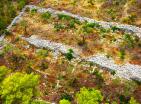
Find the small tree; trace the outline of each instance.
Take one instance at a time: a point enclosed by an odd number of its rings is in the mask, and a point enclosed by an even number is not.
[[[30,74],[25,74],[17,72],[17,73],[14,74],[4,79],[0,87],[1,87],[0,96],[1,94],[2,102],[5,104],[21,104],[19,103],[25,104],[29,104],[32,100],[33,97],[36,96],[36,87],[38,84],[39,77],[38,75]]]
[[[103,96],[102,96],[100,91],[98,90],[92,89],[88,89],[84,87],[79,90],[81,91],[76,94],[76,99],[78,104],[100,104],[103,99]]]

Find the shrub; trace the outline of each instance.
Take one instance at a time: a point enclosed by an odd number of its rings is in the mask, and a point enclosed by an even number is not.
[[[28,34],[27,31],[28,24],[27,21],[23,20],[20,22],[20,24],[24,31],[24,35],[27,35]]]
[[[36,95],[36,87],[38,84],[39,77],[38,75],[30,74],[23,74],[18,72],[4,79],[1,85],[1,89],[0,93],[2,100],[3,103],[6,104],[18,104],[16,103],[21,104],[19,103],[25,104],[29,104],[31,101],[34,95],[35,97]]]
[[[2,81],[8,72],[8,69],[4,66],[0,66],[0,81]]]
[[[58,18],[61,20],[70,20],[72,18],[68,15],[62,14],[58,14]]]
[[[37,13],[37,9],[35,8],[33,8],[30,12],[32,15],[36,13]]]
[[[55,24],[54,27],[56,31],[61,31],[59,30],[65,29],[65,25],[63,24]]]
[[[64,92],[61,96],[61,99],[65,99],[71,101],[72,99],[72,98],[69,94],[65,93]]]
[[[82,31],[81,35],[82,33],[82,41],[81,41],[78,43],[80,46],[85,44],[86,42],[86,36],[93,32],[93,28],[97,27],[96,28],[100,27],[101,26],[97,23],[89,23],[86,21],[83,25],[80,31]]]
[[[121,49],[118,54],[119,58],[123,60],[125,59],[125,50],[123,49]]]
[[[69,24],[69,28],[75,28],[75,21],[74,20],[70,20]]]
[[[129,102],[129,104],[139,104],[132,96]]]
[[[51,15],[51,13],[47,11],[47,12],[42,14],[41,16],[43,20],[47,20],[50,19]]]
[[[73,53],[74,53],[72,49],[69,49],[67,53],[65,54],[66,60],[67,58],[70,62],[74,57],[73,58]]]
[[[59,104],[71,104],[70,101],[69,101],[65,99],[61,100],[60,99]]]
[[[125,42],[126,42],[128,47],[133,48],[134,46],[134,37],[132,35],[128,34],[124,34],[123,38]]]
[[[18,8],[21,9],[26,5],[26,0],[18,0],[19,4],[18,2]]]
[[[116,26],[111,26],[111,30],[114,32],[119,30],[121,29]]]
[[[96,90],[92,88],[93,89],[88,89],[84,87],[79,90],[81,91],[76,94],[76,99],[78,103],[79,104],[101,104],[99,103],[103,100],[103,96],[102,96],[100,91],[98,90]]]
[[[42,49],[40,49],[36,52],[38,56],[43,57],[47,57],[48,55],[48,50]]]

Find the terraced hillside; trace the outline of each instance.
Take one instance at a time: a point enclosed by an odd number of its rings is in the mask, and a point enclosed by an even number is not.
[[[74,1],[60,0],[62,1],[53,0],[49,2],[49,0],[32,0],[29,2],[36,5],[26,5],[5,30],[4,34],[0,35],[0,104],[140,104],[141,102],[141,28],[131,25],[109,22],[97,21],[93,13],[91,15],[86,15],[86,8],[90,12],[92,8],[97,11],[98,6],[100,8],[104,5],[109,5],[110,1],[113,5],[112,9],[120,9],[119,5],[126,8],[126,11],[130,3],[135,4],[140,1],[129,1],[123,0],[119,2],[118,0],[113,1],[97,0],[93,1],[89,0]],[[111,17],[110,21],[121,21]],[[101,17],[99,20],[106,20]],[[52,8],[42,8],[50,6]],[[60,10],[69,10],[70,12]],[[104,17],[109,19],[108,15]],[[121,18],[116,16],[115,18]],[[128,13],[123,14],[129,15]],[[79,7],[77,8],[79,2]],[[85,18],[90,17],[92,18]]]
[[[76,14],[82,15],[86,17],[94,18],[94,19],[98,20],[118,22],[135,25],[140,26],[141,26],[141,1],[139,0],[42,0],[39,5],[42,7],[51,7],[55,9],[64,10],[69,11]]]

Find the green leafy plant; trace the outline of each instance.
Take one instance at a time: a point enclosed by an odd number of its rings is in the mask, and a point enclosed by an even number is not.
[[[65,99],[71,101],[72,99],[72,98],[69,94],[65,93],[64,93],[62,94],[61,95],[61,99]]]
[[[86,88],[84,87],[79,90],[81,91],[76,94],[76,99],[78,104],[100,104],[100,103],[103,99],[103,97],[100,91],[98,90],[93,89],[95,88],[89,89]]]
[[[14,47],[10,44],[5,45],[4,47],[0,52],[0,56],[3,56],[7,53],[14,50]]]
[[[48,12],[43,13],[41,16],[43,20],[47,20],[51,18],[51,13],[47,11]]]
[[[28,34],[27,29],[27,25],[28,27],[27,21],[23,20],[20,22],[20,24],[24,31],[24,34],[27,35]]]
[[[69,24],[69,28],[75,28],[75,21],[74,20],[70,20]]]
[[[139,104],[132,96],[129,102],[129,104]]]
[[[0,66],[0,82],[3,80],[8,72],[8,68],[4,66]]]
[[[115,70],[111,70],[110,72],[112,76],[113,74],[113,77],[116,73],[116,71]]]
[[[71,16],[64,14],[58,14],[58,18],[61,20],[70,20],[71,18]]]
[[[43,57],[47,57],[48,55],[48,50],[42,49],[38,49],[40,50],[36,50],[38,51],[36,52],[38,56]]]
[[[30,12],[32,15],[36,13],[37,13],[37,9],[35,8],[33,8]]]
[[[118,54],[119,58],[123,60],[125,59],[125,50],[123,49],[121,49]]]
[[[69,100],[63,99],[59,101],[59,104],[71,104],[71,102]]]
[[[98,71],[100,70],[95,69],[92,74],[96,76],[95,80],[94,78],[96,84],[100,87],[104,84],[104,79],[101,72]]]
[[[97,28],[101,26],[97,23],[88,23],[87,21],[85,22],[84,22],[81,29],[80,28],[80,33],[78,34],[81,34],[82,38],[82,39],[79,43],[78,41],[78,45],[81,45],[79,46],[86,44],[86,36],[93,32],[93,28],[97,27]],[[81,31],[82,31],[82,32],[81,33]]]
[[[33,97],[36,96],[37,91],[36,88],[37,84],[38,86],[39,77],[38,75],[30,74],[25,74],[17,72],[17,73],[11,75],[4,79],[0,87],[1,87],[0,95],[1,95],[2,100],[3,104],[14,104],[16,103],[21,104],[19,103],[25,104],[29,104],[32,100]]]
[[[113,32],[118,31],[121,29],[116,26],[111,26],[111,29]]]
[[[54,24],[54,27],[56,31],[59,31],[66,28],[64,24],[60,24],[56,23],[58,24]]]
[[[21,9],[25,6],[27,1],[25,0],[18,0],[19,4],[18,2],[18,8]]]
[[[132,35],[128,34],[124,34],[123,38],[128,47],[133,48],[134,46],[134,37]]]
[[[74,53],[72,49],[69,49],[67,53],[65,55],[66,59],[68,59],[70,61],[74,58],[73,53]]]

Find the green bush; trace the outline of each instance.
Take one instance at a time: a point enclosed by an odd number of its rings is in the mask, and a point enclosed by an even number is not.
[[[21,9],[26,5],[26,1],[28,0],[18,0],[18,8]]]
[[[36,91],[37,93],[36,87],[38,84],[39,77],[38,75],[30,74],[25,74],[17,72],[18,73],[13,74],[8,77],[4,79],[0,87],[1,87],[0,95],[1,95],[2,100],[3,104],[29,104],[32,100],[33,97],[36,96]]]
[[[121,29],[116,26],[111,26],[111,29],[113,32],[118,31]]]
[[[61,20],[70,20],[72,18],[68,15],[62,14],[58,14],[58,18]]]
[[[55,24],[54,25],[54,29],[57,31],[59,31],[66,28],[67,27],[63,24],[57,24],[59,23]]]
[[[30,12],[32,15],[36,13],[37,13],[37,9],[35,8],[33,8]]]
[[[129,102],[129,104],[139,104],[132,96]]]
[[[133,48],[134,46],[134,37],[132,35],[128,34],[124,34],[123,37],[123,38],[126,43],[128,47]]]
[[[51,18],[51,13],[49,12],[45,12],[47,13],[43,13],[41,16],[43,20],[47,20]]]
[[[2,81],[8,72],[8,69],[4,66],[0,66],[0,83]]]
[[[125,59],[125,50],[123,49],[121,49],[118,54],[119,58],[123,60]]]
[[[100,104],[100,103],[103,99],[103,97],[100,91],[98,90],[92,89],[88,89],[84,87],[79,90],[81,91],[76,94],[76,99],[78,104]]]
[[[74,57],[73,58],[73,53],[74,53],[72,49],[69,49],[67,53],[65,54],[66,60],[67,58],[70,62]]]
[[[64,100],[60,100],[59,103],[60,104],[71,104],[69,100],[63,99]]]
[[[1,0],[0,3],[0,33],[1,35],[4,31],[4,30],[12,20],[17,14],[19,10],[21,10],[24,6],[25,4],[26,6],[27,0]]]
[[[37,52],[37,55],[41,57],[47,57],[48,55],[48,50],[43,49],[39,49]]]

